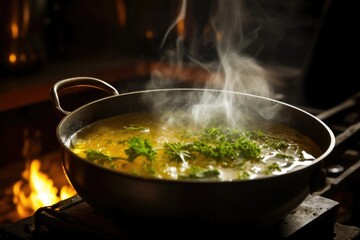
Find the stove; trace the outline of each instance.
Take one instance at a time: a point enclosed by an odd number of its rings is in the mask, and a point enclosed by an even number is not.
[[[142,219],[124,214],[115,218],[107,216],[93,208],[78,195],[59,202],[53,205],[40,208],[31,216],[14,223],[3,225],[0,229],[0,239],[59,239],[76,237],[77,238],[94,237],[102,239],[142,239],[146,237],[155,237],[159,239],[195,237],[233,236],[249,234],[257,238],[298,239],[358,239],[360,235],[360,222],[359,209],[360,201],[359,194],[360,166],[360,92],[328,110],[315,109],[304,106],[300,107],[322,119],[332,130],[336,137],[336,146],[332,152],[323,164],[324,178],[319,180],[319,186],[321,190],[312,193],[291,213],[275,224],[257,229],[243,228],[236,223],[214,224],[207,225],[179,220]],[[133,91],[135,85],[139,88],[139,84],[115,87]],[[143,82],[143,78],[136,83]],[[167,231],[163,230],[165,224]],[[169,236],[169,231],[174,234]]]
[[[266,31],[258,31],[259,36],[254,48],[249,48],[249,55],[259,55],[260,60],[284,64],[291,67],[289,72],[285,68],[286,88],[280,91],[280,100],[298,106],[322,119],[332,130],[336,137],[336,146],[323,163],[323,175],[318,182],[320,190],[312,193],[291,213],[286,216],[276,224],[259,229],[244,229],[236,223],[223,226],[213,226],[177,221],[162,221],[150,219],[141,219],[126,215],[120,215],[115,218],[106,216],[90,206],[78,194],[53,205],[40,208],[31,216],[12,223],[0,225],[0,239],[61,239],[96,238],[103,239],[184,238],[206,238],[243,236],[247,233],[261,239],[360,239],[360,231],[360,92],[356,93],[333,107],[323,109],[313,108],[314,104],[298,101],[304,97],[296,92],[299,88],[297,81],[293,81],[298,75],[297,67],[307,60],[308,49],[313,55],[305,70],[305,87],[311,101],[318,102],[317,105],[331,102],[331,106],[338,97],[358,90],[357,62],[347,56],[351,54],[356,55],[358,48],[358,36],[343,37],[352,32],[355,26],[356,9],[338,1],[300,1],[275,1],[271,4],[261,0],[258,4],[247,4],[251,13],[256,13],[249,23],[250,29],[258,23]],[[57,1],[49,1],[55,14],[51,19],[50,30],[47,34],[52,47],[49,52],[51,56],[74,53],[81,55],[79,49],[75,52],[73,31],[62,32],[63,26],[73,30],[78,27],[84,35],[79,40],[80,49],[94,48],[92,43],[96,43],[96,48],[103,49],[100,44],[104,34],[93,35],[94,29],[87,35],[89,28],[83,28],[75,16],[92,13],[77,11],[66,20],[66,7],[75,6],[80,4],[61,4]],[[123,29],[132,29],[115,36],[121,37],[120,41],[108,41],[117,45],[122,42],[126,53],[134,50],[142,55],[155,55],[149,45],[156,45],[154,39],[133,38],[132,30],[136,33],[149,25],[157,26],[155,35],[162,30],[157,28],[167,19],[160,21],[142,17],[143,21],[137,21],[137,14],[129,14],[129,26]],[[121,81],[114,86],[122,92],[137,90],[148,85],[144,80],[148,78],[148,66],[136,65],[136,77],[131,76],[131,81]],[[90,18],[97,21],[90,26],[101,26],[101,31],[111,28],[105,18],[99,18],[99,7],[90,2],[90,9],[96,9],[96,17]],[[132,75],[125,69],[118,69],[100,76],[109,79]],[[196,18],[207,17],[209,8],[204,8],[206,1],[198,1],[201,7],[195,8]],[[319,93],[324,90],[325,85],[329,98],[321,98]],[[139,4],[130,4],[130,11],[133,7],[137,13]],[[314,40],[308,48],[306,43],[308,37]],[[190,71],[184,78],[193,78],[194,74]],[[263,11],[269,13],[263,18],[255,19],[262,16]],[[294,11],[295,5],[300,5],[299,11]],[[256,47],[266,47],[260,53]],[[316,21],[318,15],[324,16],[319,19],[321,24]],[[86,41],[101,36],[97,41]],[[255,11],[261,5],[261,14]],[[62,42],[64,34],[69,41]],[[150,9],[144,8],[147,17]],[[328,10],[323,14],[323,4]],[[113,38],[115,34],[105,34]],[[333,29],[339,31],[335,35]],[[166,235],[171,231],[174,235]],[[157,4],[150,7],[158,8]],[[266,45],[261,39],[267,40]],[[314,31],[316,36],[310,36]],[[161,16],[154,15],[155,19]],[[273,31],[279,29],[284,31]]]
[[[351,191],[356,190],[355,193],[359,197],[359,189],[355,186],[359,184],[360,176],[360,96],[360,92],[359,92],[341,103],[327,110],[319,112],[315,115],[320,119],[324,121],[332,130],[336,137],[336,144],[330,155],[324,162],[324,170],[327,174],[326,187],[316,194],[323,196],[333,198],[342,191]]]
[[[75,196],[51,206],[38,209],[34,215],[21,221],[14,225],[9,225],[3,229],[3,239],[62,239],[69,236],[74,236],[83,238],[90,237],[101,239],[143,239],[152,235],[159,239],[177,238],[196,237],[235,236],[241,234],[250,234],[255,237],[259,237],[289,239],[334,239],[336,234],[334,228],[339,204],[335,201],[319,196],[308,196],[302,204],[294,211],[279,222],[271,226],[265,227],[261,229],[242,229],[237,223],[217,224],[206,224],[184,222],[180,220],[171,221],[142,219],[124,215],[119,216],[115,218],[110,218],[97,211],[90,206],[79,196]],[[174,236],[168,236],[169,232],[173,232]],[[163,230],[166,225],[166,231]]]

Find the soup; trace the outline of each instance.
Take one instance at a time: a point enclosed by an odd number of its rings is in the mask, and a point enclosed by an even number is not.
[[[207,180],[228,181],[259,178],[274,175],[283,174],[297,167],[311,164],[316,157],[321,155],[321,151],[311,139],[297,131],[282,124],[267,122],[252,122],[254,124],[245,128],[227,126],[218,121],[205,127],[199,126],[189,120],[183,121],[166,121],[154,114],[147,112],[139,112],[120,115],[92,123],[74,134],[68,142],[69,148],[81,158],[104,167],[125,173],[144,177],[180,180]],[[178,113],[171,113],[176,119]],[[179,113],[179,120],[182,113]]]

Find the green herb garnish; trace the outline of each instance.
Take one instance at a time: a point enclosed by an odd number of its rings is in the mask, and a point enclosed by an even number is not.
[[[220,173],[219,172],[217,169],[209,169],[198,167],[193,166],[190,170],[192,171],[188,174],[179,176],[180,179],[198,179],[213,178],[217,178]]]
[[[281,153],[277,153],[275,156],[279,158],[288,159],[293,159],[293,156]]]
[[[270,174],[274,172],[275,171],[281,171],[281,169],[279,165],[277,164],[279,163],[273,163],[269,165],[268,165],[266,169],[265,170],[265,174]]]
[[[172,142],[174,143],[166,143],[166,152],[172,160],[179,160],[184,161],[193,158],[195,153],[199,154],[206,158],[210,158],[218,160],[233,160],[242,157],[248,159],[258,159],[260,156],[260,148],[256,141],[248,138],[246,133],[242,133],[238,130],[227,128],[217,128],[214,127],[210,128],[205,128],[197,139],[190,143]]]
[[[129,148],[126,149],[125,152],[128,156],[128,161],[132,161],[139,156],[143,156],[147,158],[149,160],[154,160],[156,155],[156,153],[153,148],[150,142],[146,139],[136,136],[132,137],[127,140],[128,146]]]
[[[86,155],[86,159],[90,161],[101,160],[108,160],[110,161],[114,159],[119,159],[116,157],[112,157],[104,154],[99,151],[91,149],[87,150],[85,150]]]
[[[268,142],[269,147],[276,150],[282,149],[286,149],[289,145],[288,143],[283,140],[275,139],[268,139],[267,144]]]
[[[165,142],[165,150],[168,155],[169,155],[170,160],[179,162],[180,161],[184,162],[188,159],[194,158],[193,157],[189,151],[189,149],[188,151],[189,145],[186,144],[181,142],[177,142],[171,143],[167,142],[166,144]]]

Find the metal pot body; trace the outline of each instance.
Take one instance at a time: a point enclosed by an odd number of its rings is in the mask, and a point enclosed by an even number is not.
[[[145,104],[144,99],[160,97],[164,94],[174,96],[182,96],[183,105],[177,102],[177,106],[187,106],[189,99],[194,102],[205,91],[220,92],[220,90],[190,89],[159,89],[119,94],[101,99],[87,104],[66,115],[59,123],[56,132],[62,151],[63,168],[69,181],[80,196],[93,207],[107,214],[115,215],[121,213],[142,217],[156,219],[185,219],[193,221],[218,222],[237,222],[248,225],[261,226],[274,223],[294,210],[311,192],[311,185],[321,169],[323,160],[331,151],[335,143],[334,135],[328,127],[320,120],[308,113],[296,107],[275,100],[242,93],[233,93],[239,108],[246,108],[247,113],[260,120],[265,117],[253,108],[248,108],[249,103],[255,101],[261,104],[269,104],[277,109],[271,120],[285,124],[308,136],[319,146],[323,153],[312,164],[305,167],[301,167],[285,174],[250,180],[243,180],[226,182],[206,181],[182,181],[144,178],[125,174],[99,166],[78,157],[68,147],[67,142],[72,135],[82,128],[96,121],[128,112],[149,111],[155,110]]]

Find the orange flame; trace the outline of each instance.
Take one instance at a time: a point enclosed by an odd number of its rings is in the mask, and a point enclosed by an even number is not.
[[[17,210],[18,214],[22,217],[26,217],[31,215],[39,208],[44,206],[48,206],[56,203],[61,200],[68,198],[76,194],[75,190],[71,187],[66,185],[62,187],[58,195],[58,190],[54,185],[52,180],[44,173],[40,171],[41,162],[35,158],[31,163],[29,169],[25,169],[22,175],[27,176],[27,180],[23,179],[19,180],[14,184],[13,188],[13,192],[14,196],[13,201],[16,205]]]

